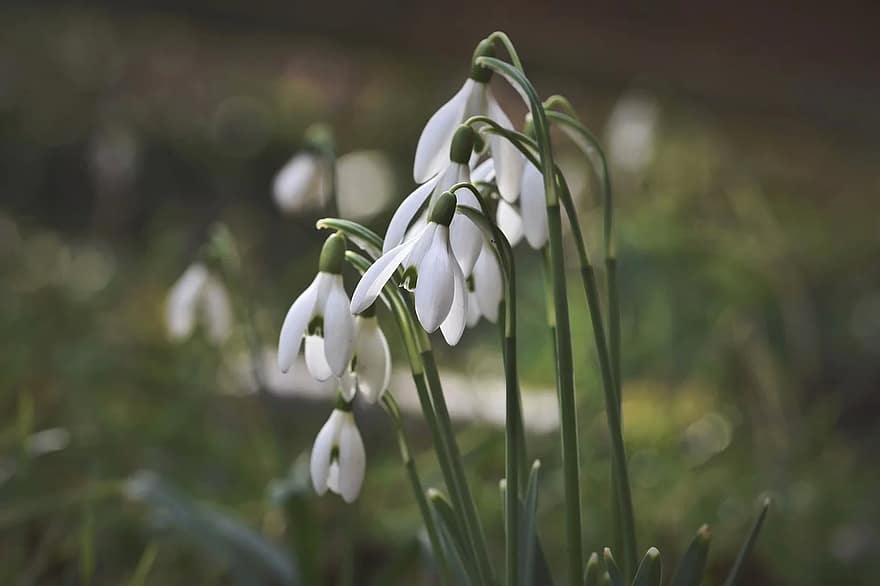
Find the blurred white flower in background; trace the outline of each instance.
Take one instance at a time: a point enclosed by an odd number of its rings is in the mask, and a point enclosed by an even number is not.
[[[284,213],[296,214],[312,209],[319,209],[325,207],[329,199],[330,167],[319,154],[307,151],[295,154],[277,174],[273,183],[273,195],[275,202]]]
[[[188,338],[193,332],[197,321],[203,325],[209,340],[217,344],[224,342],[231,335],[232,321],[232,311],[228,293],[221,280],[212,274],[203,263],[196,262],[191,265],[171,288],[166,303],[166,325],[170,339],[177,341]]]
[[[395,186],[391,164],[386,154],[376,150],[361,150],[342,155],[337,161],[337,206],[340,217],[357,220],[369,219],[385,209],[395,192]]]
[[[626,172],[637,173],[642,172],[653,159],[660,109],[655,99],[643,94],[633,93],[622,96],[615,105],[609,117],[606,128],[609,162],[615,167]]]

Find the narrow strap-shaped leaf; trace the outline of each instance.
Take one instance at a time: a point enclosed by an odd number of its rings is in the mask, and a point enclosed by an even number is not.
[[[475,563],[469,554],[467,543],[452,506],[443,494],[435,489],[427,489],[427,497],[431,503],[442,542],[446,548],[446,558],[452,569],[456,573],[463,584],[479,584],[478,572]]]
[[[754,523],[746,540],[743,544],[738,554],[734,564],[724,583],[724,586],[733,586],[737,584],[744,566],[754,546],[755,542],[762,527],[765,517],[770,505],[770,498],[765,498],[760,512]]]
[[[584,586],[599,586],[601,572],[599,558],[597,553],[593,551],[585,567],[584,578]]]
[[[659,549],[652,547],[647,551],[638,568],[632,584],[632,586],[661,586],[662,580],[662,563]]]
[[[612,586],[624,586],[624,579],[622,574],[614,559],[610,548],[605,547],[603,553],[603,555],[606,572],[610,578]]]
[[[685,553],[676,570],[670,586],[699,586],[705,568],[708,555],[709,544],[711,537],[711,532],[708,525],[703,525],[699,530]]]
[[[523,545],[521,558],[523,565],[521,573],[525,584],[532,586],[542,586],[552,584],[552,578],[537,533],[537,515],[538,481],[540,466],[540,461],[536,459],[531,468],[526,489],[524,507],[521,519],[523,526],[521,533],[523,541]]]

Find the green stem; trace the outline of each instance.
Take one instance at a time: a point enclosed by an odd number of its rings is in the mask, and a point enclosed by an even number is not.
[[[424,491],[416,466],[415,460],[412,454],[408,437],[403,422],[399,407],[390,390],[383,393],[382,402],[395,427],[402,459],[409,479],[435,556],[437,560],[444,583],[449,585],[453,584],[452,575],[440,543],[439,534]]]
[[[521,71],[502,61],[493,58],[481,57],[476,61],[504,76],[528,101],[534,124],[545,188],[549,236],[549,256],[552,270],[554,313],[556,319],[557,381],[560,409],[560,424],[566,507],[566,525],[569,581],[574,585],[580,582],[583,564],[579,466],[579,455],[576,408],[574,393],[572,349],[562,242],[561,219],[555,179],[556,174],[548,126],[543,107],[532,85]]]

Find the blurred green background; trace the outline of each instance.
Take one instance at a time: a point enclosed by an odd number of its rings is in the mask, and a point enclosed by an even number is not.
[[[711,524],[710,583],[720,582],[764,494],[775,501],[748,573],[748,584],[876,584],[880,580],[878,391],[880,387],[880,80],[877,76],[876,11],[864,5],[800,6],[796,12],[748,1],[734,7],[641,4],[613,7],[565,2],[554,8],[529,2],[420,6],[391,2],[312,4],[228,0],[190,3],[5,3],[0,9],[0,565],[1,584],[283,584],[297,571],[314,584],[435,584],[420,533],[420,521],[387,420],[380,409],[359,404],[356,413],[369,458],[361,500],[350,508],[335,496],[315,497],[297,465],[331,409],[331,396],[253,392],[246,371],[250,321],[259,346],[273,344],[288,304],[311,280],[322,235],[311,229],[321,211],[284,216],[272,203],[272,177],[301,146],[304,128],[318,120],[334,125],[339,153],[369,149],[384,152],[393,179],[389,207],[410,191],[414,145],[425,120],[461,85],[474,43],[499,27],[511,35],[539,92],[567,94],[585,121],[608,143],[618,201],[625,420],[641,549],[657,544],[669,573],[700,524]],[[170,342],[164,324],[165,298],[218,221],[228,225],[239,248],[246,285],[232,292],[237,326],[220,347],[198,332],[186,342]],[[587,543],[592,550],[610,544],[608,456],[600,388],[582,292],[571,278]],[[503,551],[497,482],[503,471],[503,433],[496,427],[462,419],[460,438],[494,550]],[[521,369],[526,388],[550,390],[553,380],[538,258],[523,248]],[[556,436],[551,432],[530,436],[530,456],[543,459],[540,530],[550,561],[561,559],[562,488]],[[464,382],[501,376],[496,332],[484,323],[451,351],[439,342],[441,365]],[[560,136],[559,149],[598,255],[596,192],[582,160]],[[416,416],[407,421],[419,449],[418,463],[427,485],[441,484],[425,429]],[[515,94],[496,79],[492,87],[515,121],[525,113]],[[391,212],[387,206],[366,223],[383,231]],[[479,397],[482,385],[464,386],[463,394]],[[399,350],[399,339],[387,320],[389,342]]]

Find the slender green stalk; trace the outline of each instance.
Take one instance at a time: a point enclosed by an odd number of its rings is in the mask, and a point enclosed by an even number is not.
[[[493,58],[479,57],[477,63],[492,69],[507,79],[528,101],[534,124],[545,188],[549,235],[549,255],[552,272],[554,308],[556,320],[557,380],[560,408],[560,427],[562,450],[566,508],[566,526],[569,581],[573,584],[579,584],[583,567],[583,563],[578,442],[576,408],[574,393],[572,352],[566,283],[562,244],[561,217],[556,186],[555,167],[547,122],[542,105],[533,87],[523,73],[509,64]]]
[[[445,584],[453,585],[452,575],[440,543],[439,534],[432,514],[417,470],[415,461],[410,448],[409,439],[404,426],[399,407],[391,392],[387,390],[382,397],[382,403],[393,422],[396,432],[402,459],[416,499],[441,575]]]

